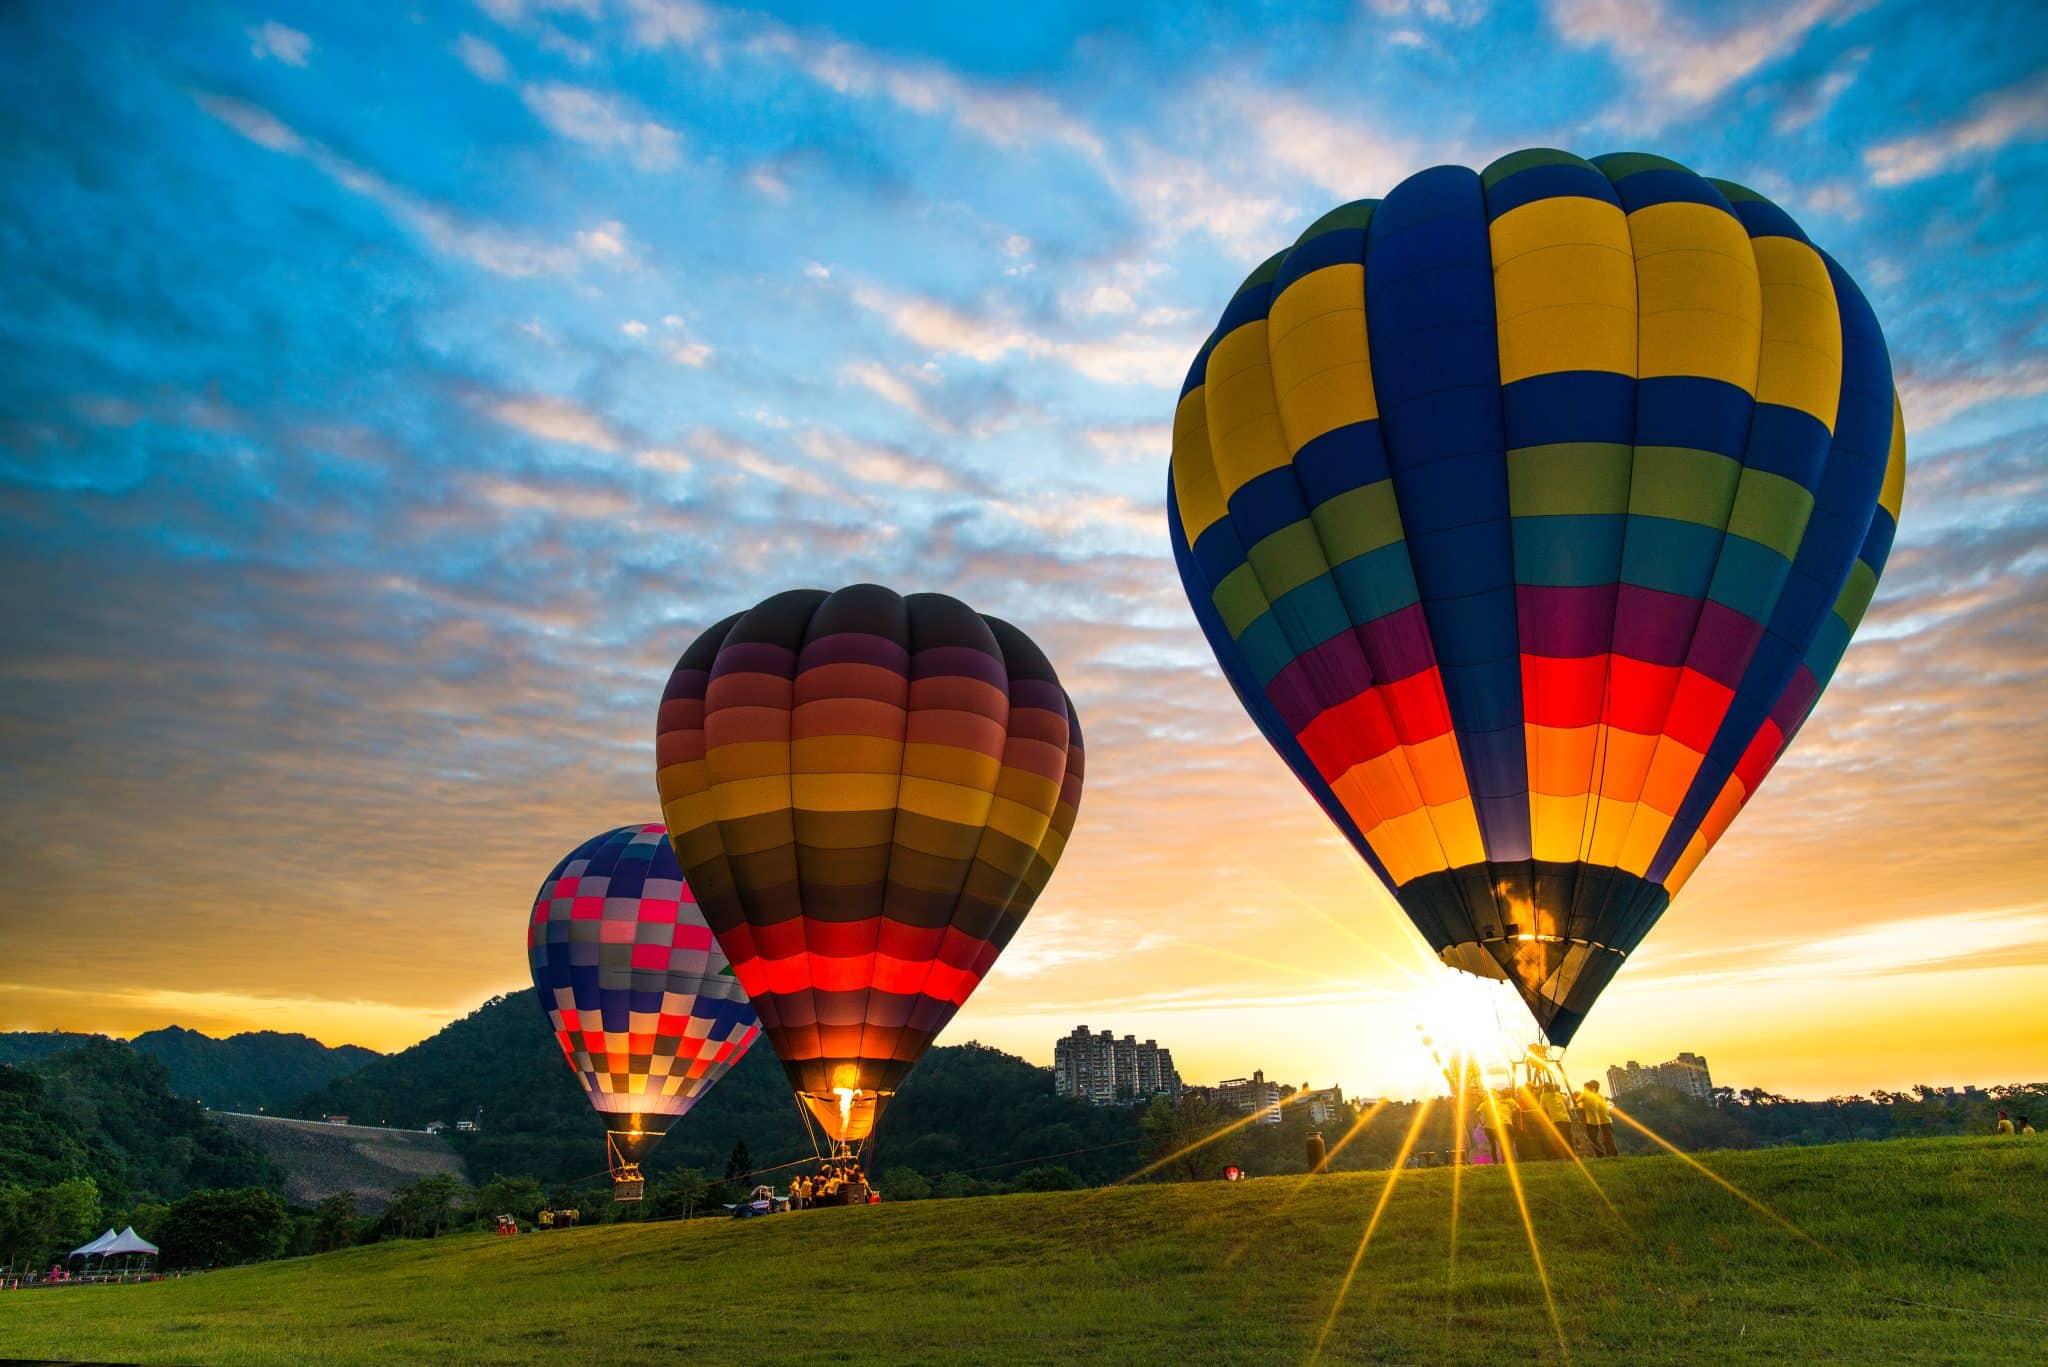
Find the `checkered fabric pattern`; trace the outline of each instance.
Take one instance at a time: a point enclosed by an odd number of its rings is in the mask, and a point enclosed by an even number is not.
[[[559,1044],[599,1113],[680,1117],[743,1056],[760,1032],[756,1014],[705,921],[677,864],[662,824],[625,826],[588,840],[560,862],[540,888],[529,922],[528,945],[532,977]]]

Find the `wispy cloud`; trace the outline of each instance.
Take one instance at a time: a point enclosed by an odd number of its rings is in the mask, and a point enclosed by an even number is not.
[[[1963,169],[1984,154],[2021,141],[2037,141],[2048,137],[2048,77],[2035,76],[1979,99],[1965,115],[1928,131],[1882,142],[1867,149],[1863,158],[1875,185],[1892,186],[1913,182],[1946,171]]]
[[[251,54],[259,58],[275,60],[294,67],[305,67],[313,47],[310,37],[305,33],[274,21],[268,21],[248,31],[252,41]]]
[[[645,115],[620,97],[565,83],[556,82],[527,85],[520,93],[528,108],[550,129],[561,136],[589,146],[625,151],[642,170],[662,171],[674,168],[681,159],[681,134]]]
[[[1671,12],[1661,0],[1546,0],[1549,21],[1568,45],[1604,48],[1631,89],[1627,102],[1608,110],[1613,123],[1654,132],[1686,112],[1707,105],[1762,68],[1798,50],[1816,27],[1850,10],[1849,0],[1799,0],[1763,9],[1760,17],[1718,28]]]

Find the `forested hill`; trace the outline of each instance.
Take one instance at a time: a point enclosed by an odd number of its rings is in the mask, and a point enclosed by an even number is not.
[[[523,1173],[554,1183],[590,1174],[604,1167],[603,1128],[560,1052],[531,989],[490,1001],[417,1046],[381,1059],[304,1097],[294,1109],[302,1117],[345,1112],[356,1123],[420,1126],[483,1117],[479,1134],[454,1136],[474,1181]],[[932,1048],[883,1118],[875,1151],[877,1171],[903,1165],[933,1176],[1136,1139],[1139,1114],[1127,1108],[1099,1108],[1054,1096],[1049,1071],[991,1048],[968,1044]],[[744,1141],[758,1168],[811,1152],[781,1067],[763,1040],[670,1132],[647,1165],[652,1174],[686,1165],[721,1174],[735,1141]],[[1110,1177],[1130,1170],[1134,1149],[1127,1146],[1058,1159],[1085,1176]],[[1013,1175],[1020,1163],[991,1175]]]
[[[281,1108],[308,1092],[383,1056],[372,1050],[351,1044],[331,1047],[301,1034],[269,1031],[247,1032],[217,1039],[176,1025],[138,1035],[130,1044],[137,1053],[159,1060],[166,1067],[170,1089],[180,1096],[192,1098],[213,1109],[251,1111]],[[106,1036],[65,1032],[0,1032],[0,1063],[24,1062],[49,1056]]]
[[[197,1101],[172,1094],[164,1066],[120,1041],[74,1036],[74,1048],[14,1066],[0,1066],[0,1186],[44,1187],[75,1178],[91,1178],[109,1208],[139,1201],[169,1201],[197,1189],[275,1184],[278,1175],[261,1153],[217,1124]]]

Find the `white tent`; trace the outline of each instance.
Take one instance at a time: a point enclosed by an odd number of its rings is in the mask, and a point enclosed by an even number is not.
[[[141,1238],[131,1226],[123,1230],[112,1242],[98,1252],[105,1256],[117,1256],[131,1254],[157,1255],[159,1251],[158,1247]]]
[[[84,1257],[105,1254],[110,1246],[117,1242],[120,1237],[110,1226],[104,1233],[86,1244],[72,1251],[68,1256],[72,1258]]]

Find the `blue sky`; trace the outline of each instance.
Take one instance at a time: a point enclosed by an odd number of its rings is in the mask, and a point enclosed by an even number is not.
[[[1658,1051],[1653,993],[1693,986],[1706,1004],[1668,1043],[1751,1053],[1760,1083],[1907,1082],[1849,1050],[1786,1074],[1720,1010],[1864,933],[1833,1027],[1879,1019],[1926,936],[1960,949],[1928,1013],[2037,997],[2048,971],[2043,808],[2048,480],[2048,31],[2026,7],[1818,1],[1743,6],[1458,0],[1251,8],[1043,6],[745,10],[663,0],[417,6],[18,4],[0,10],[0,140],[0,726],[10,778],[1,794],[0,1026],[264,1023],[391,1046],[522,976],[517,923],[535,880],[582,837],[653,811],[649,738],[661,677],[697,629],[781,586],[859,581],[950,590],[1033,631],[1062,669],[1090,731],[1090,787],[1075,845],[1045,905],[957,1028],[1039,1057],[1078,1018],[1159,1035],[1203,1076],[1306,1054],[1319,1074],[1377,1087],[1375,1066],[1306,1046],[1399,995],[1371,955],[1415,947],[1215,678],[1170,566],[1161,504],[1172,402],[1189,359],[1239,278],[1323,210],[1445,160],[1479,165],[1520,146],[1652,150],[1775,197],[1864,284],[1888,333],[1914,461],[1900,548],[1860,645],[1799,746],[1605,1003],[1585,1047]],[[1334,986],[1251,961],[1315,955],[1333,915],[1371,944]],[[1737,989],[1698,966],[1733,952],[1786,969]],[[1947,1070],[1997,1074],[2002,1054]]]

